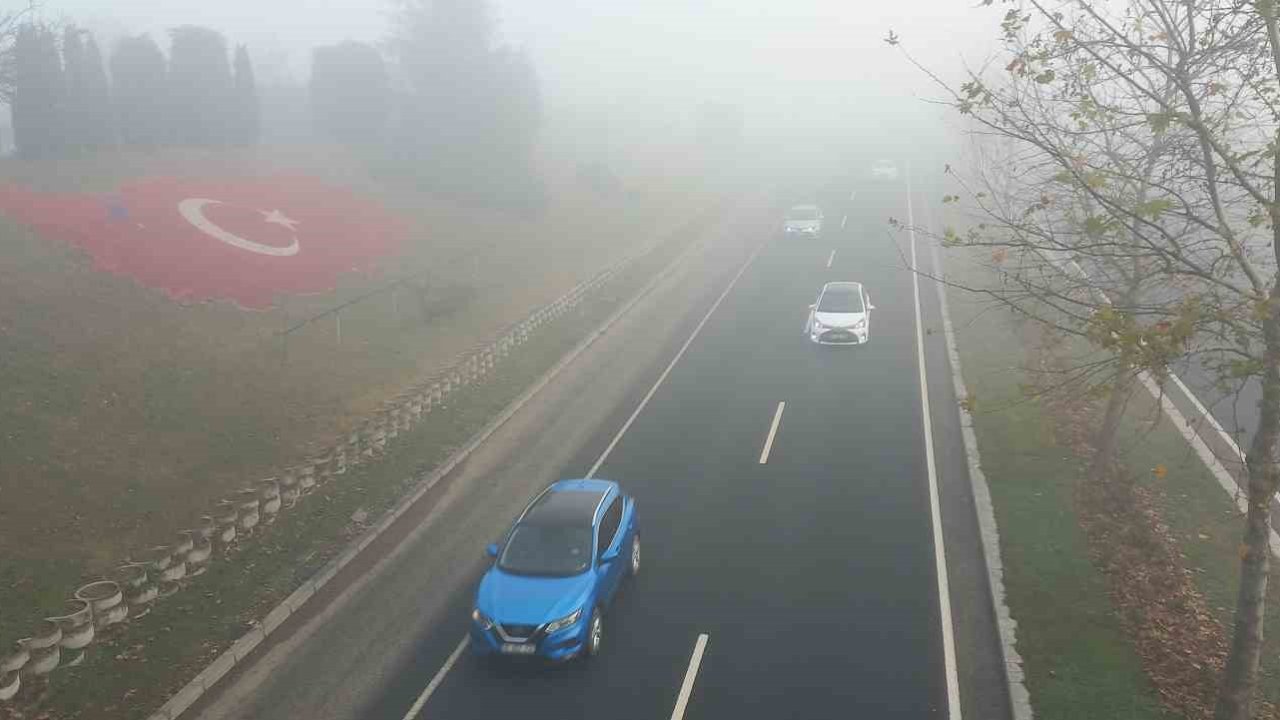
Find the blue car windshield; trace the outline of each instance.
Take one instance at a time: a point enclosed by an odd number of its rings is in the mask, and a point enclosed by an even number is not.
[[[592,534],[590,526],[564,525],[525,524],[517,525],[499,560],[498,566],[502,570],[516,574],[542,576],[567,576],[579,574],[587,569],[590,563],[592,546]]]

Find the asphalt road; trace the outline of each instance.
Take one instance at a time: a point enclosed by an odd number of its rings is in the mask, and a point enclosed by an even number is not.
[[[960,704],[968,717],[1004,718],[1005,702],[994,631],[933,289],[921,293],[939,494],[952,622],[943,622],[924,432],[915,304],[907,238],[890,236],[885,219],[905,216],[906,190],[900,182],[831,189],[818,198],[827,211],[828,232],[820,239],[773,238],[777,208],[753,208],[721,231],[725,236],[680,283],[602,345],[597,357],[510,428],[507,443],[474,460],[399,537],[386,540],[385,556],[269,648],[252,671],[238,671],[227,688],[197,708],[203,717],[430,718],[669,718],[683,684],[690,690],[683,718],[948,718],[944,633],[954,639]],[[485,543],[497,538],[535,490],[553,479],[586,475],[617,438],[595,475],[620,481],[637,499],[645,555],[641,576],[623,590],[606,619],[603,656],[558,667],[481,661],[461,647]],[[814,347],[802,335],[807,309],[824,281],[861,280],[875,303],[869,345],[855,348]],[[617,435],[660,377],[664,378],[624,433]],[[645,318],[663,317],[662,331],[645,332]],[[706,637],[699,664],[689,668],[699,636]],[[750,250],[760,248],[738,276]]]

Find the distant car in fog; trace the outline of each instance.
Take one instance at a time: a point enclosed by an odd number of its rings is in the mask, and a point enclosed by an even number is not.
[[[821,210],[818,206],[810,204],[792,206],[786,214],[783,230],[785,235],[789,237],[816,237],[822,233],[824,217]]]
[[[898,179],[898,168],[892,161],[886,160],[880,160],[873,166],[871,171],[874,178],[882,178],[892,180]]]
[[[815,303],[809,306],[808,319],[805,326],[805,333],[812,342],[823,345],[860,345],[870,341],[869,328],[871,312],[875,308],[869,295],[860,282],[833,282],[824,285]]]

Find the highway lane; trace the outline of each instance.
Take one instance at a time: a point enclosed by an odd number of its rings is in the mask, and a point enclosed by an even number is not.
[[[610,716],[621,719],[669,716],[698,635],[709,637],[687,710],[688,717],[828,717],[832,714],[909,718],[946,717],[947,709],[915,353],[914,299],[902,252],[884,233],[885,215],[904,199],[898,186],[864,191],[828,219],[850,215],[842,232],[835,221],[821,240],[776,240],[761,253],[596,475],[621,480],[639,501],[645,550],[645,570],[607,618],[605,654],[592,663],[552,669],[491,663],[463,656],[427,698],[418,717],[459,718],[513,717],[551,707],[562,717]],[[801,337],[807,307],[823,282],[836,279],[865,281],[875,304],[871,343],[861,348],[819,348]],[[412,705],[397,682],[371,710],[369,716],[393,717],[395,705]],[[582,475],[593,463],[598,443],[590,443],[562,475]],[[766,463],[760,458],[780,402],[787,403]],[[464,618],[469,587],[456,604]]]
[[[831,231],[820,241],[771,241],[746,271],[600,468],[599,476],[618,478],[638,496],[645,550],[643,576],[621,594],[608,620],[604,654],[592,662],[553,667],[483,663],[459,650],[483,561],[482,546],[497,538],[536,489],[559,477],[582,475],[596,462],[768,227],[777,221],[776,209],[745,206],[681,280],[665,286],[599,342],[597,350],[549,388],[428,499],[429,506],[402,519],[408,527],[369,548],[373,555],[333,597],[299,617],[195,710],[203,718],[403,718],[419,698],[421,718],[567,717],[670,718],[700,635],[708,637],[688,697],[685,717],[947,717],[946,693],[923,447],[910,274],[903,265],[907,249],[887,236],[885,218],[903,215],[903,186],[899,182],[822,195]],[[1006,714],[999,661],[940,331],[925,340],[957,631],[962,706],[969,717],[1000,718]],[[871,344],[861,348],[814,348],[801,336],[806,310],[823,281],[862,279],[876,302]],[[925,328],[938,328],[935,297],[923,288]],[[780,402],[786,403],[765,464],[760,457]]]

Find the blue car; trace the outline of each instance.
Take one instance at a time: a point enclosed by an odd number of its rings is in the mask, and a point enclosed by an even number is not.
[[[640,567],[640,547],[634,499],[625,495],[615,481],[593,480],[561,480],[539,493],[520,515],[502,546],[490,545],[487,553],[496,560],[480,582],[471,624],[471,646],[481,655],[532,656],[555,660],[594,656],[601,651],[605,612],[625,577],[637,575]]]

